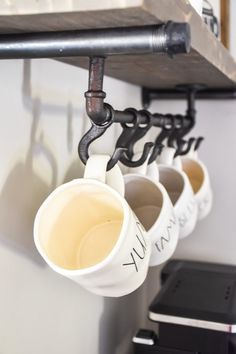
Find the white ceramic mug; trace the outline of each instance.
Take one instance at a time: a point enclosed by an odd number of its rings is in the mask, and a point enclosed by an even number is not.
[[[36,216],[34,226],[34,238],[37,249],[49,266],[58,273],[73,280],[95,294],[114,297],[126,295],[138,288],[146,278],[150,255],[150,242],[144,229],[123,197],[124,189],[124,182],[120,169],[116,165],[111,171],[106,172],[107,163],[110,157],[106,155],[95,155],[90,157],[86,165],[84,177],[64,184],[55,189],[42,204]]]
[[[184,171],[187,175],[193,188],[195,199],[197,203],[198,207],[198,219],[200,220],[206,217],[210,212],[212,207],[213,197],[211,185],[209,176],[208,171],[204,163],[198,159],[197,152],[192,149],[187,156],[181,157],[182,166]]]
[[[125,186],[125,197],[128,203],[146,230],[147,234],[151,241],[152,245],[151,251],[150,266],[156,266],[168,260],[173,254],[177,246],[179,233],[179,225],[173,210],[173,206],[165,189],[158,181],[159,177],[158,169],[155,162],[149,165],[145,164],[137,168],[130,168],[129,173],[124,176]]]
[[[162,152],[158,159],[159,177],[160,182],[166,189],[174,207],[175,214],[177,217],[179,222],[180,228],[179,238],[181,239],[186,237],[192,233],[196,225],[197,219],[198,208],[196,203],[193,190],[188,178],[186,174],[183,172],[180,157],[174,158],[175,149],[170,147],[165,147]]]

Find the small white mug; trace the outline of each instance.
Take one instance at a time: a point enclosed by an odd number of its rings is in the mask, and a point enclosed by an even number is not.
[[[197,152],[191,149],[189,153],[185,156],[181,157],[182,166],[184,171],[187,175],[191,184],[193,189],[196,202],[198,206],[198,219],[200,220],[206,217],[210,213],[212,206],[213,201],[213,197],[211,185],[208,171],[205,165],[202,161],[198,159]]]
[[[186,174],[183,172],[180,158],[178,157],[174,158],[175,149],[170,147],[165,147],[161,154],[158,158],[159,178],[160,181],[166,189],[174,207],[175,214],[177,217],[179,222],[180,228],[179,238],[181,239],[186,237],[190,235],[193,231],[196,225],[197,219],[197,215],[198,211],[192,187]]]
[[[34,226],[34,238],[37,249],[48,265],[56,272],[76,282],[95,294],[114,297],[122,296],[130,293],[138,288],[142,284],[146,277],[148,269],[150,254],[150,242],[143,227],[130,208],[123,196],[124,190],[124,181],[120,169],[116,165],[111,171],[106,172],[107,163],[110,157],[106,155],[94,155],[89,158],[86,164],[84,178],[76,179],[60,186],[53,191],[42,204],[36,216]]]
[[[167,193],[164,187],[158,182],[159,178],[158,168],[155,162],[147,166],[147,162],[138,168],[130,168],[128,174],[124,175],[125,187],[125,197],[128,203],[146,230],[147,234],[151,241],[152,245],[151,251],[150,266],[157,266],[168,260],[173,254],[177,246],[179,233],[179,224],[174,212],[173,206]]]

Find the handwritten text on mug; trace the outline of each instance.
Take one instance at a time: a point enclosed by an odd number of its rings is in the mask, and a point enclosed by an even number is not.
[[[138,271],[138,261],[144,259],[146,254],[147,248],[146,240],[145,239],[142,232],[141,226],[139,222],[136,222],[139,232],[139,234],[136,234],[136,237],[138,241],[138,243],[140,247],[134,247],[130,253],[131,260],[127,263],[125,263],[122,265],[126,267],[129,266],[134,266],[136,270],[137,273]]]
[[[160,252],[164,251],[165,247],[165,244],[170,242],[171,240],[171,231],[174,225],[176,225],[176,220],[175,216],[172,216],[172,217],[169,221],[168,225],[165,231],[158,241],[155,242],[155,245],[158,252]]]

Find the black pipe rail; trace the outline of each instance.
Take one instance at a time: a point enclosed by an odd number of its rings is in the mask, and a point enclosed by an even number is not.
[[[182,53],[188,53],[190,50],[190,27],[188,23],[182,23],[168,22],[164,24],[132,27],[112,28],[78,30],[72,31],[31,33],[5,34],[0,35],[0,59],[66,58],[84,56],[90,57],[89,78],[88,90],[85,94],[86,102],[86,111],[92,123],[92,128],[83,137],[79,146],[79,151],[83,162],[86,162],[89,144],[104,133],[107,128],[114,122],[121,123],[132,123],[135,119],[131,109],[122,111],[116,110],[108,104],[104,102],[106,95],[103,89],[103,84],[105,60],[106,56],[121,55],[134,55],[160,53],[165,53],[171,56]],[[194,93],[190,92],[188,96],[188,109],[185,116],[168,114],[166,115],[157,113],[153,114],[144,110],[139,111],[139,124],[149,124],[151,119],[153,125],[161,128],[173,125],[173,119],[175,125],[179,125],[188,132],[194,123],[195,114],[194,101]],[[114,161],[120,157],[113,157]]]
[[[97,124],[102,124],[110,119],[112,113],[115,122],[132,122],[133,118],[131,113],[111,110],[112,107],[103,102],[106,96],[102,89],[104,73],[105,57],[115,55],[132,55],[156,53],[166,53],[172,56],[181,53],[188,53],[190,50],[190,27],[188,23],[176,23],[171,21],[164,24],[116,28],[89,29],[72,31],[50,32],[30,33],[4,34],[0,35],[0,59],[53,58],[73,57],[86,56],[90,57],[89,80],[89,85],[88,90],[85,94],[86,100],[86,107],[88,115],[93,122]],[[144,124],[147,120],[147,117],[142,115],[141,120]],[[155,117],[161,118],[165,116],[156,114]]]
[[[135,54],[166,53],[172,55],[180,53],[187,53],[190,49],[190,26],[186,23],[179,23],[169,22],[165,24],[145,26],[80,30],[70,31],[54,32],[6,34],[0,35],[0,59],[14,59],[37,58],[52,58],[82,56],[102,56]]]
[[[104,102],[106,94],[103,90],[103,84],[105,61],[105,57],[91,57],[89,67],[89,77],[88,90],[85,94],[86,102],[86,110],[89,117],[95,124],[100,125],[112,120],[113,123],[133,123],[135,119],[134,115],[130,112],[126,110],[122,111],[116,110],[111,106]],[[185,116],[178,114],[175,115],[171,114],[165,114],[157,113],[151,114],[150,112],[140,111],[139,116],[140,124],[148,124],[151,117],[152,121],[152,125],[158,127],[162,128],[173,124],[173,119],[175,119],[175,124],[190,130],[195,121],[195,90],[191,90],[187,93],[188,101],[187,110]]]

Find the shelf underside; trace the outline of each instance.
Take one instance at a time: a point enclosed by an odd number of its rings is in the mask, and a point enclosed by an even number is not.
[[[113,77],[135,84],[152,88],[174,88],[177,84],[200,83],[212,88],[233,87],[236,82],[236,63],[221,43],[216,39],[189,4],[187,0],[133,0],[125,1],[115,0],[111,1],[103,0],[98,1],[90,0],[89,5],[82,1],[75,0],[72,9],[62,5],[58,8],[56,3],[49,9],[32,8],[27,10],[32,12],[26,14],[26,10],[22,9],[21,14],[16,14],[16,9],[5,6],[4,12],[0,5],[0,33],[34,32],[78,29],[89,28],[116,27],[155,24],[171,20],[179,22],[190,22],[192,37],[192,46],[191,53],[170,58],[166,55],[161,54],[130,56],[115,56],[107,58],[106,65],[106,74]],[[88,68],[88,58],[66,58],[61,61],[84,68]],[[94,9],[99,6],[99,10]]]

